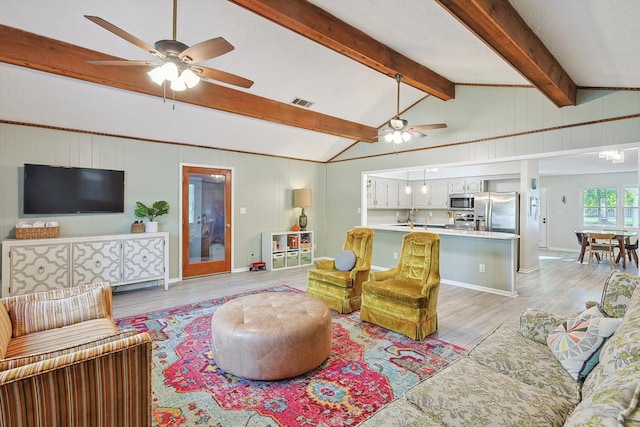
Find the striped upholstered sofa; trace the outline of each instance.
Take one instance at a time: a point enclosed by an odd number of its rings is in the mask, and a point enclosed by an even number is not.
[[[66,289],[15,296],[0,299],[0,427],[88,426],[117,427],[149,426],[151,422],[151,341],[148,334],[134,331],[118,331],[112,319],[111,286],[107,283],[96,283]]]

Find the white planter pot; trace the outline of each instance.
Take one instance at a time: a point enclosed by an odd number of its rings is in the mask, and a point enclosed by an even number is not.
[[[150,233],[157,232],[158,230],[158,222],[156,221],[152,221],[150,222],[146,222],[145,225],[145,232]]]

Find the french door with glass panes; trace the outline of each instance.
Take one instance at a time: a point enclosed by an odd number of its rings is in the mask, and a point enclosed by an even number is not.
[[[182,277],[186,278],[226,272],[231,272],[231,253],[232,248],[231,205],[232,175],[230,169],[224,169],[190,166],[182,166]]]

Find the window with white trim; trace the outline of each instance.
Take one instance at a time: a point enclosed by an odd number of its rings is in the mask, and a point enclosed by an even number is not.
[[[639,224],[639,209],[638,207],[639,195],[638,187],[616,187],[608,186],[606,187],[588,187],[583,189],[582,200],[582,210],[583,214],[582,225],[586,228],[638,228]]]

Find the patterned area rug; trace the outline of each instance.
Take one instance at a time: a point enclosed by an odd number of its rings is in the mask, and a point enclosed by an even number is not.
[[[420,381],[432,375],[466,353],[464,349],[434,338],[418,342],[371,324],[359,320],[359,311],[345,315],[332,312],[333,342],[329,358],[319,367],[304,375],[281,381],[251,381],[227,374],[218,368],[211,354],[211,317],[218,307],[241,294],[115,320],[120,329],[132,327],[149,333],[154,341],[153,356],[153,404],[154,426],[221,426],[225,427],[248,426],[356,426]],[[302,292],[294,288],[283,285],[254,292]]]

